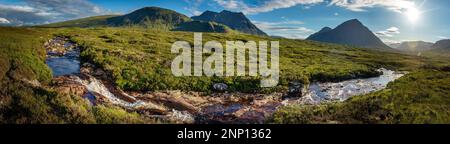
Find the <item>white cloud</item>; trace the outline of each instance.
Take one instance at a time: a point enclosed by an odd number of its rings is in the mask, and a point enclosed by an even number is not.
[[[397,34],[400,34],[400,29],[396,27],[391,27],[385,30],[376,32],[375,34],[380,37],[392,37]]]
[[[270,35],[275,36],[279,36],[287,38],[298,39],[303,39],[310,35],[315,31],[301,26],[300,25],[304,23],[300,21],[294,21],[274,22],[273,22],[251,21],[257,26],[257,27],[266,32]]]
[[[6,4],[0,4],[0,17],[3,17],[9,20],[11,24],[16,25],[32,25],[60,21],[85,17],[96,15],[104,14],[109,13],[100,7],[95,5],[87,0],[23,0],[21,3],[5,5]]]
[[[386,44],[391,46],[394,45],[402,43],[402,41],[390,39],[388,38],[381,38],[382,41]]]
[[[387,29],[387,32],[395,34],[399,34],[400,33],[399,28],[395,27],[391,27]]]
[[[40,11],[35,13],[36,15],[45,17],[48,16],[55,16],[60,15],[58,13],[54,13],[45,11]]]
[[[225,8],[230,9],[236,9],[244,7],[244,4],[246,7],[246,4],[244,2],[235,0],[215,0],[219,5]]]
[[[287,21],[275,22],[270,22],[256,21],[252,21],[252,23],[254,23],[256,25],[265,26],[263,27],[269,28],[280,27],[284,27],[282,26],[286,27],[294,25],[300,25],[305,23],[303,21],[291,20],[285,20]]]
[[[262,2],[255,4],[248,4],[243,0],[213,0],[218,4],[224,8],[229,10],[240,11],[246,14],[255,14],[265,12],[269,12],[274,10],[283,8],[287,8],[299,5],[304,5],[305,10],[310,7],[310,5],[318,4],[328,2],[330,6],[336,6],[343,7],[350,10],[355,11],[366,11],[367,8],[379,7],[383,7],[396,12],[403,12],[416,6],[412,0],[332,0],[328,1],[322,0],[266,0]]]
[[[264,1],[261,5],[251,6],[245,3],[244,1],[240,0],[213,0],[215,1],[221,6],[225,8],[226,9],[243,12],[243,13],[248,14],[255,14],[265,12],[269,12],[277,9],[286,8],[292,7],[298,5],[308,5],[320,3],[324,2],[324,0],[270,0]]]
[[[1,18],[0,16],[0,24],[9,24],[10,22],[10,21],[4,18]]]
[[[339,16],[339,13],[334,13],[334,16]]]
[[[26,6],[10,5],[6,5],[0,4],[0,10],[9,11],[25,12],[32,12],[36,10],[32,7]]]
[[[348,9],[354,11],[366,11],[366,8],[379,7],[384,7],[390,10],[392,10],[396,12],[401,12],[408,9],[413,8],[415,7],[415,3],[413,1],[409,0],[331,0],[330,4],[328,5],[334,5]]]
[[[188,11],[189,11],[191,16],[197,16],[202,14],[202,12],[198,10],[198,9],[200,5],[203,1],[204,0],[184,0],[188,5],[188,7],[183,8]]]
[[[436,36],[440,39],[450,39],[448,37],[444,36]]]

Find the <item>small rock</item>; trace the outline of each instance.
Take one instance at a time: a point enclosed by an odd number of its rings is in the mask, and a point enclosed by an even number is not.
[[[228,86],[226,84],[222,83],[215,83],[217,84],[213,84],[213,88],[216,92],[217,91],[223,92],[228,90]]]
[[[32,86],[33,87],[41,87],[41,84],[38,80],[34,79],[35,80],[22,79],[22,81]]]
[[[194,123],[195,121],[195,119],[193,115],[186,111],[182,111],[172,110],[172,114],[169,115],[170,119],[176,121],[184,123]]]
[[[81,73],[84,74],[91,74],[93,72],[93,68],[91,67],[81,67],[80,70]]]
[[[95,68],[95,65],[94,65],[90,63],[84,63],[83,62],[82,67],[88,67]]]
[[[197,107],[193,105],[181,97],[177,97],[169,95],[162,94],[157,94],[159,95],[152,100],[158,103],[163,103],[165,107],[168,107],[177,110],[183,111],[187,111],[193,113],[197,113],[200,109]]]
[[[305,85],[304,87],[303,83],[296,81],[293,82],[290,82],[289,84],[288,95],[284,97],[286,98],[293,97],[302,97],[306,90]]]
[[[105,75],[105,73],[102,69],[98,68],[97,68],[94,73],[94,76],[101,76]]]

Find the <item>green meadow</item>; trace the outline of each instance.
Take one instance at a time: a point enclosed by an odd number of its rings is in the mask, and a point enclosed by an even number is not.
[[[156,120],[145,118],[136,113],[127,111],[121,108],[109,105],[88,106],[83,98],[61,94],[47,86],[52,80],[51,70],[45,64],[45,50],[43,46],[44,42],[56,36],[64,36],[83,47],[81,55],[81,61],[91,63],[105,70],[117,88],[129,91],[145,92],[149,91],[170,90],[195,91],[209,93],[213,92],[211,86],[215,83],[226,83],[232,92],[259,93],[283,92],[287,91],[289,81],[299,81],[303,83],[340,81],[356,78],[378,76],[377,69],[384,68],[400,71],[407,71],[411,73],[388,85],[387,89],[366,95],[355,97],[345,102],[326,104],[314,106],[296,106],[282,107],[267,123],[330,123],[334,122],[343,123],[449,123],[450,69],[450,61],[447,56],[423,57],[403,54],[395,51],[382,51],[308,41],[266,37],[243,34],[238,32],[222,33],[203,33],[204,42],[214,40],[223,43],[227,41],[280,41],[280,63],[281,73],[279,86],[272,88],[259,88],[261,77],[176,77],[172,75],[170,68],[172,61],[177,55],[170,52],[172,44],[177,41],[187,41],[193,45],[194,34],[190,32],[177,32],[160,29],[132,27],[108,28],[19,28],[0,27],[0,34],[0,87],[0,102],[0,123],[164,123]],[[34,87],[22,82],[26,80],[38,80],[44,87]]]
[[[74,124],[83,123],[87,124],[102,123],[159,123],[159,121],[142,117],[136,113],[128,112],[121,108],[115,106],[107,105],[89,106],[86,100],[76,96],[61,94],[48,86],[52,80],[52,75],[50,70],[45,63],[46,53],[43,44],[54,36],[52,33],[55,30],[45,29],[23,28],[16,28],[0,27],[0,88],[0,123],[3,124],[64,124]],[[36,87],[23,81],[31,81],[38,80],[43,87]]]
[[[59,29],[55,34],[69,37],[75,42],[82,45],[85,49],[81,55],[84,61],[93,63],[107,71],[112,77],[119,88],[132,91],[178,90],[192,91],[211,92],[211,84],[221,82],[230,86],[232,91],[243,92],[269,92],[285,90],[289,82],[297,80],[306,83],[314,81],[338,81],[361,77],[367,77],[379,75],[375,70],[382,67],[398,70],[413,70],[421,66],[423,59],[418,57],[393,53],[328,44],[300,40],[280,39],[235,33],[203,33],[203,39],[204,43],[208,41],[218,41],[225,45],[225,41],[280,41],[280,59],[281,79],[280,84],[277,88],[267,89],[259,89],[259,82],[261,78],[255,77],[174,77],[170,69],[172,60],[178,55],[170,52],[172,44],[177,41],[188,41],[192,46],[194,37],[193,32],[179,32],[137,28],[104,28],[74,29]],[[209,55],[204,54],[204,58]]]

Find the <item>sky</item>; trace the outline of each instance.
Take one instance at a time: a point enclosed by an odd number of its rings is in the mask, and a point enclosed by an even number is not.
[[[450,38],[450,31],[448,27],[450,24],[450,0],[0,0],[0,25],[35,25],[62,21],[98,15],[113,14],[125,14],[146,6],[155,6],[174,10],[188,16],[198,15],[207,10],[216,11],[228,10],[238,12],[242,12],[256,25],[261,29],[270,35],[290,38],[303,39],[315,32],[326,26],[333,28],[346,21],[355,18],[359,20],[386,43],[395,43],[405,41],[410,41],[421,40],[431,42]]]

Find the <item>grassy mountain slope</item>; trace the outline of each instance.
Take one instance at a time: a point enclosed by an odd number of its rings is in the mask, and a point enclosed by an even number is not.
[[[47,28],[61,28],[76,27],[80,28],[107,27],[141,27],[154,29],[167,30],[180,31],[203,32],[210,32],[223,33],[234,32],[228,26],[214,22],[198,21],[193,21],[188,17],[184,15],[171,10],[161,8],[157,7],[147,7],[135,11],[129,14],[120,16],[121,15],[113,15],[97,16],[68,21],[49,24],[38,26],[36,27]]]
[[[104,15],[102,16],[96,16],[85,18],[74,20],[49,24],[38,26],[41,27],[53,28],[72,27],[79,27],[83,28],[92,27],[109,26],[107,22],[109,18],[117,17],[117,15]]]
[[[241,31],[239,32],[250,34],[264,36],[268,36],[268,35],[257,27],[242,13],[227,11],[225,10],[219,13],[210,11],[205,12],[199,16],[195,16],[191,18],[199,21],[209,21],[218,23],[223,24],[233,29],[234,30]]]
[[[227,26],[222,24],[220,24],[213,22],[196,21],[193,21],[189,22],[181,23],[181,24],[177,26],[178,27],[172,30],[175,31],[183,31],[200,32],[209,32],[222,33],[226,33],[233,32],[233,30]]]
[[[181,23],[190,21],[192,20],[188,17],[184,15],[174,11],[167,9],[156,7],[147,7],[140,9],[133,12],[132,13],[121,16],[110,18],[107,21],[108,25],[113,26],[122,26],[137,25],[149,27],[162,26],[164,26],[171,29],[172,28]]]
[[[124,15],[112,15],[96,16],[74,20],[44,25],[37,27],[57,28],[66,27],[79,27],[83,28],[90,27],[103,27],[107,26],[111,27],[112,26],[116,27],[127,26],[138,26],[154,28],[160,28],[171,29],[180,24],[185,22],[192,21],[189,17],[171,10],[157,7],[144,7],[146,8],[139,9],[128,14]]]
[[[407,52],[420,52],[430,50],[432,49],[433,43],[426,42],[422,41],[405,41],[407,42],[402,42],[396,49]]]
[[[432,46],[433,48],[434,49],[446,49],[450,50],[450,39],[446,39],[438,41]]]

